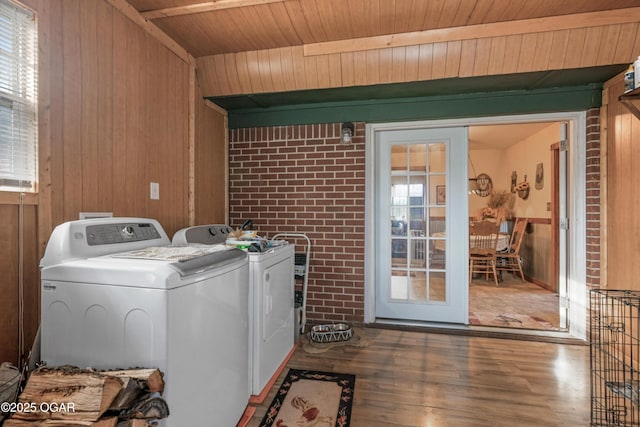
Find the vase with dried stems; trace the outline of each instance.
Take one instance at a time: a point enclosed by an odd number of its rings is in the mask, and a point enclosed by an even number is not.
[[[502,223],[504,221],[513,217],[515,200],[514,194],[505,190],[499,191],[492,191],[487,201],[487,205],[479,209],[474,217],[479,221],[484,220],[492,220],[498,223]]]

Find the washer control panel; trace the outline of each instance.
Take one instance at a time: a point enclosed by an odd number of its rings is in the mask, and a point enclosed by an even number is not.
[[[86,228],[86,234],[87,244],[91,246],[103,245],[159,239],[161,235],[154,225],[150,223],[123,223],[119,224],[104,224],[88,225]]]

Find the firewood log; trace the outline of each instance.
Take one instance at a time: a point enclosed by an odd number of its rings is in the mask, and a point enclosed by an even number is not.
[[[41,368],[32,372],[23,392],[19,396],[18,402],[23,403],[28,410],[14,413],[12,419],[32,420],[45,419],[70,421],[78,420],[95,422],[108,409],[115,397],[121,390],[123,382],[120,378],[104,375],[91,370],[83,370],[73,367],[63,367],[55,369]],[[46,411],[46,407],[53,404],[60,405],[67,405],[65,410]]]
[[[167,403],[162,398],[156,397],[147,397],[146,399],[135,402],[137,403],[131,409],[120,415],[120,418],[143,419],[162,419],[169,416],[169,409]]]
[[[127,420],[119,422],[116,426],[117,427],[148,427],[149,423],[145,420],[139,419],[130,419],[132,420]]]
[[[83,427],[81,426],[90,427],[116,427],[118,421],[116,417],[111,417],[106,419],[102,419],[94,422],[90,421],[53,420],[21,420],[13,418],[6,420],[2,426],[5,427]],[[142,427],[146,427],[146,423],[145,425],[139,425]]]
[[[138,399],[142,396],[148,393],[146,385],[144,381],[133,378],[122,377],[124,385],[109,407],[109,411],[118,411],[125,410],[131,407],[135,402]]]
[[[164,390],[164,384],[163,373],[157,369],[128,369],[126,370],[111,370],[102,372],[105,374],[121,378],[134,378],[146,382],[148,391],[152,393],[155,392],[162,394]]]

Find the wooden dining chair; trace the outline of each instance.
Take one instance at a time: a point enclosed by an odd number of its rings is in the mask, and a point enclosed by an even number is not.
[[[469,282],[471,282],[474,274],[484,274],[488,280],[488,275],[492,273],[496,286],[498,286],[498,277],[496,269],[496,248],[499,235],[499,223],[491,221],[481,221],[470,224],[469,229]]]
[[[517,272],[524,283],[525,280],[522,268],[522,258],[519,254],[528,221],[528,218],[517,218],[515,222],[507,252],[501,252],[497,254],[497,271],[510,271],[514,276]]]

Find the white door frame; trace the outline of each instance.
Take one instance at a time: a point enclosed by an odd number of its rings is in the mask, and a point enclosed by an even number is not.
[[[365,226],[365,324],[375,322],[375,229],[374,180],[375,168],[374,147],[375,135],[377,131],[423,128],[454,127],[497,124],[509,124],[539,122],[569,122],[570,130],[567,176],[569,180],[567,209],[569,218],[568,241],[569,250],[567,265],[568,294],[569,302],[569,336],[586,341],[587,335],[587,322],[588,296],[586,281],[586,111],[519,115],[422,121],[367,124],[366,128]]]

